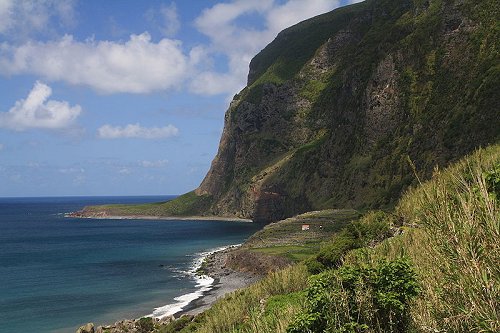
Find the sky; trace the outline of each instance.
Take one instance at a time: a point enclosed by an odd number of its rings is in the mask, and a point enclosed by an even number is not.
[[[200,184],[216,154],[223,126],[224,115],[232,97],[246,85],[249,61],[284,29],[301,21],[360,0],[254,0],[216,1],[182,0],[175,1],[97,0],[0,0],[0,197],[98,195],[162,195],[181,194],[194,189]]]

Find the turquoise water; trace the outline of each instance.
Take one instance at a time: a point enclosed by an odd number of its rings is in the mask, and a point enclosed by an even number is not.
[[[214,221],[93,220],[65,218],[63,213],[78,210],[88,204],[147,202],[167,200],[173,197],[72,197],[68,198],[0,198],[0,332],[73,332],[82,324],[91,321],[95,323],[111,323],[124,318],[133,318],[151,314],[155,308],[176,302],[175,297],[195,292],[199,287],[196,280],[189,273],[200,253],[225,245],[240,243],[263,226],[251,223]]]

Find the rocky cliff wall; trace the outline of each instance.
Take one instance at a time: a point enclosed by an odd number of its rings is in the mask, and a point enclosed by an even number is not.
[[[414,165],[423,179],[429,177],[436,166],[444,166],[480,146],[498,141],[500,135],[498,92],[499,82],[499,33],[495,23],[499,5],[494,1],[407,1],[372,0],[337,10],[301,23],[282,32],[251,63],[247,87],[234,98],[226,114],[224,129],[218,152],[206,177],[196,191],[197,195],[211,196],[210,214],[244,217],[256,220],[273,221],[309,210],[342,207],[366,208],[390,206],[407,187],[415,183],[416,179],[409,161]]]

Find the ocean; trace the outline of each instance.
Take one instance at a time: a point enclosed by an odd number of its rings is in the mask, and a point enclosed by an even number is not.
[[[86,205],[113,203],[132,203],[153,202],[171,200],[172,196],[150,197],[83,197],[43,198],[0,198],[0,332],[74,332],[81,325],[91,321],[97,324],[112,323],[120,319],[135,318],[151,314],[164,315],[181,308],[209,288],[210,280],[197,279],[193,272],[204,253],[228,245],[241,243],[263,225],[245,222],[205,221],[108,220],[64,218],[64,213],[79,210]]]

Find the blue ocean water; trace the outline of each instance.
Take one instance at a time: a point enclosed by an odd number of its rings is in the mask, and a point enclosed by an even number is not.
[[[217,221],[102,220],[65,218],[64,213],[81,209],[85,205],[109,203],[134,203],[164,201],[173,197],[76,197],[54,198],[0,198],[0,332],[74,332],[80,325],[91,321],[98,324],[111,323],[123,318],[135,318],[152,313],[154,308],[173,303],[175,297],[196,291],[196,281],[187,273],[200,253],[225,245],[240,243],[263,226],[253,223]]]

